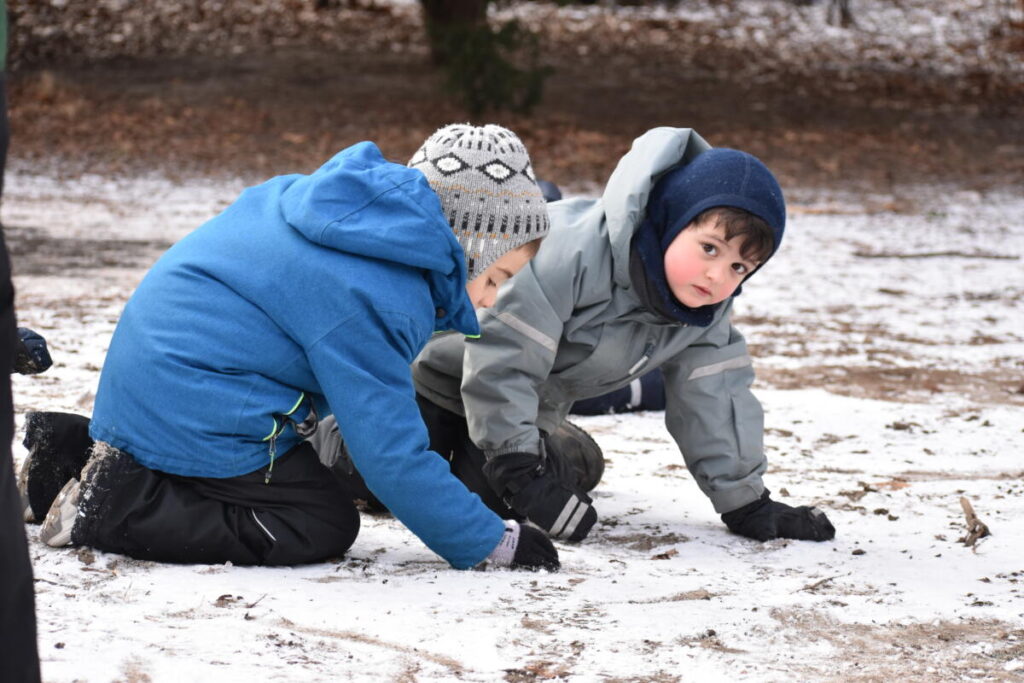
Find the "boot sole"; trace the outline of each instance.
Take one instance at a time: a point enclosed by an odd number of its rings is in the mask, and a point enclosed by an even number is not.
[[[47,514],[39,535],[40,540],[50,547],[64,547],[70,544],[73,525],[78,513],[78,503],[80,487],[80,482],[76,479],[71,479],[61,490]]]

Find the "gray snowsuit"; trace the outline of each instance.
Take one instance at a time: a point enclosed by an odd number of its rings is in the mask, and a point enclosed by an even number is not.
[[[668,320],[646,309],[630,278],[630,241],[641,222],[650,189],[661,174],[709,149],[708,144],[690,129],[657,128],[638,138],[614,171],[601,198],[564,200],[549,205],[552,228],[537,256],[501,289],[495,306],[479,310],[481,337],[473,340],[454,333],[434,336],[412,366],[417,392],[440,407],[466,416],[471,439],[491,458],[514,452],[540,453],[540,430],[551,434],[565,418],[574,400],[605,394],[660,366],[665,376],[666,424],[693,476],[720,514],[756,501],[764,491],[763,410],[749,389],[755,375],[744,339],[730,322],[731,297],[717,307],[711,324],[704,328]]]

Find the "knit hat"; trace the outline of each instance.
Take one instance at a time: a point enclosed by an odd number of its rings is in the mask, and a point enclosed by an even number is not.
[[[749,153],[727,148],[713,148],[699,155],[687,165],[671,170],[659,179],[652,191],[647,206],[647,217],[659,225],[662,251],[666,250],[678,234],[703,211],[716,207],[732,207],[742,209],[762,219],[774,232],[773,255],[780,245],[785,228],[786,212],[782,191],[772,172],[758,159]]]
[[[465,253],[469,280],[476,277],[507,252],[546,235],[549,230],[549,220],[543,195],[537,184],[527,150],[512,131],[496,125],[477,127],[466,124],[452,124],[442,128],[429,137],[407,164],[423,172],[438,197],[443,211]]]
[[[785,230],[786,212],[782,191],[773,174],[759,159],[745,152],[724,148],[713,148],[700,154],[688,164],[671,169],[659,178],[652,189],[645,208],[645,216],[632,241],[633,255],[641,260],[646,287],[656,293],[655,308],[677,321],[700,326],[709,326],[720,303],[691,309],[675,299],[670,290],[664,268],[664,254],[676,236],[704,211],[716,207],[732,207],[742,209],[764,220],[773,231],[773,255],[780,245]],[[746,283],[762,263],[743,279]],[[742,290],[738,286],[732,296],[738,296]]]

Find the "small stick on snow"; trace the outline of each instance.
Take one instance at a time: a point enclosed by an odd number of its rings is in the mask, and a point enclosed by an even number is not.
[[[878,258],[883,259],[887,258],[904,259],[929,258],[946,257],[1003,260],[1019,260],[1019,255],[981,252],[943,251],[915,253],[877,252],[872,252],[864,250],[857,250],[852,255],[862,258]]]
[[[255,601],[250,604],[246,605],[246,609],[251,609],[253,608],[257,605],[265,598],[267,594],[264,594],[259,598]]]
[[[806,585],[794,592],[809,591],[813,591],[825,584],[832,581],[842,575],[834,575],[836,576],[827,577],[820,580],[811,584]]]

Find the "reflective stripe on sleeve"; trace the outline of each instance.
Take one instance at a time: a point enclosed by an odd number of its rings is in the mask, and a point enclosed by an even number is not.
[[[513,329],[539,344],[553,353],[557,351],[558,344],[556,340],[538,330],[532,326],[511,314],[507,312],[493,313],[494,316]]]
[[[727,370],[737,369],[743,367],[751,365],[752,361],[749,355],[743,355],[708,365],[694,368],[687,379],[693,380],[718,374]]]

